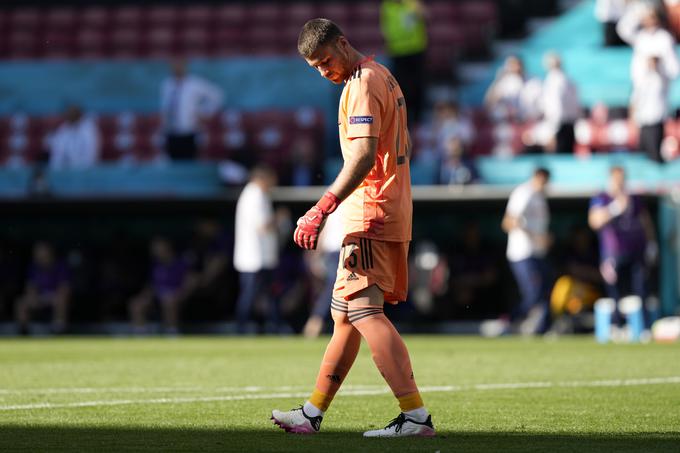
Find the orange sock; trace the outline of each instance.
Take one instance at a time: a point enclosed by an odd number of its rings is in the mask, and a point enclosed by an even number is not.
[[[320,368],[316,383],[315,389],[308,401],[322,411],[326,411],[352,366],[359,350],[362,335],[350,323],[347,316],[347,303],[334,299],[332,305],[332,314],[334,322],[334,332],[325,352]]]
[[[369,345],[375,364],[399,401],[402,412],[424,407],[414,378],[407,348],[398,332],[383,312],[382,307],[370,306],[349,306],[349,320],[361,334]]]

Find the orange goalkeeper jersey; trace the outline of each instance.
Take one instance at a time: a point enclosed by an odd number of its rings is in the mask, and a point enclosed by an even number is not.
[[[407,127],[405,99],[397,82],[385,67],[368,57],[361,61],[344,86],[339,105],[339,134],[343,158],[346,162],[352,154],[352,140],[363,137],[378,137],[376,160],[373,168],[361,184],[341,205],[346,234],[388,241],[402,242],[411,240],[412,222],[412,203],[409,162],[411,151],[411,142]]]

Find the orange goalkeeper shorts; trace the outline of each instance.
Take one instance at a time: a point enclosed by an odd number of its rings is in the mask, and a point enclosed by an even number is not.
[[[385,302],[396,303],[406,300],[408,288],[408,258],[409,242],[389,242],[348,235],[343,241],[333,296],[334,298],[344,300],[351,300],[356,293],[375,284],[383,291]]]

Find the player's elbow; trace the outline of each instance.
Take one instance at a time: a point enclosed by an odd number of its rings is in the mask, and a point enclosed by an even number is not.
[[[373,153],[372,155],[368,153],[358,157],[357,162],[357,167],[362,175],[368,175],[375,165],[375,156]]]

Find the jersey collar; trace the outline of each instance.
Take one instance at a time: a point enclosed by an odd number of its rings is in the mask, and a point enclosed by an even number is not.
[[[355,74],[361,69],[361,65],[363,64],[374,60],[375,56],[374,54],[366,56],[365,56],[361,59],[359,61],[352,70],[349,77],[345,80],[345,84],[346,83],[354,78]]]

